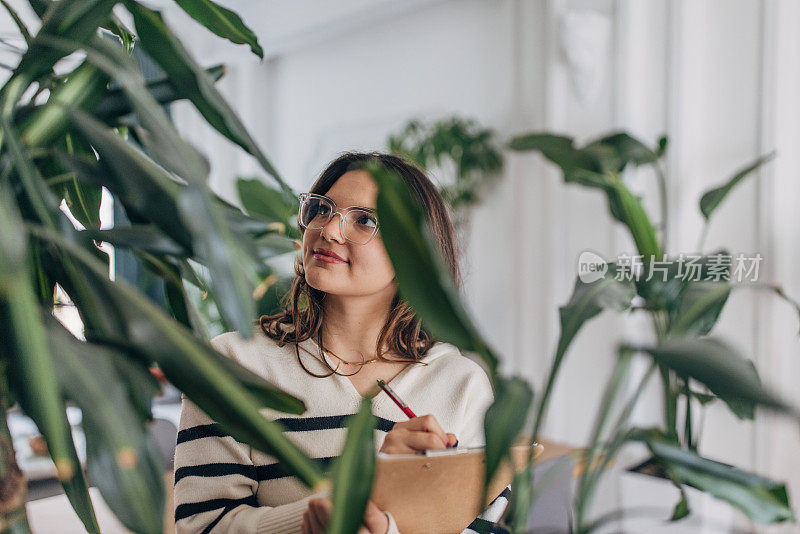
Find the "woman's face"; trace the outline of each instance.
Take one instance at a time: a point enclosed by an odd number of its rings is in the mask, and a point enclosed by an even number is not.
[[[363,245],[350,242],[342,235],[340,227],[341,216],[334,216],[322,229],[304,230],[302,251],[306,282],[312,287],[329,294],[356,296],[371,295],[385,290],[394,294],[394,270],[381,238],[380,230],[370,241]],[[343,174],[324,195],[333,200],[339,210],[354,206],[376,209],[377,184],[369,173],[363,170],[353,170]],[[328,249],[347,261],[345,262],[330,263],[316,257],[314,251],[319,248]]]

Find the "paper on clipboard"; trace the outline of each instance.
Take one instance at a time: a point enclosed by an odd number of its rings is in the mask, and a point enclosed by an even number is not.
[[[486,502],[480,502],[485,474],[485,460],[484,447],[430,450],[425,455],[413,454],[378,454],[375,480],[371,498],[380,509],[389,511],[394,517],[399,529],[403,534],[456,533],[462,532],[513,479],[513,473],[508,461],[502,462],[489,485]],[[529,445],[516,445],[511,448],[511,457],[516,471],[524,468],[530,449]],[[539,457],[544,447],[535,443],[535,457]]]

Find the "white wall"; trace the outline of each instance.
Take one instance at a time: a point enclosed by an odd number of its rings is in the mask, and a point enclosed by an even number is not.
[[[496,129],[502,139],[523,131],[547,129],[574,135],[581,141],[621,127],[652,143],[665,131],[671,140],[668,160],[671,252],[694,253],[700,231],[699,195],[757,156],[777,147],[779,158],[735,191],[715,216],[705,250],[724,245],[734,252],[762,253],[761,281],[781,283],[790,295],[800,298],[800,280],[793,276],[800,261],[800,224],[797,144],[800,140],[800,42],[793,31],[800,23],[800,5],[790,0],[585,0],[419,1],[408,3],[365,0],[336,4],[316,1],[293,2],[291,9],[278,3],[230,2],[261,35],[269,58],[261,64],[244,50],[211,38],[177,13],[171,17],[204,63],[226,62],[231,69],[221,85],[287,180],[299,191],[311,184],[326,162],[342,150],[382,148],[385,137],[412,116],[435,117],[451,113],[471,116]],[[611,257],[632,249],[625,233],[611,223],[601,194],[562,184],[558,173],[537,155],[508,154],[504,181],[474,216],[465,265],[466,301],[482,331],[503,357],[505,370],[520,372],[539,386],[559,336],[557,308],[570,297],[578,253],[589,248]],[[619,337],[642,338],[642,324],[604,315],[590,324],[575,342],[554,395],[546,436],[580,445],[586,439]],[[755,359],[765,381],[799,404],[800,366],[797,317],[787,305],[745,289],[732,297],[717,329]],[[779,418],[763,417],[756,425],[738,421],[721,405],[709,410],[701,449],[707,455],[789,481],[795,508],[800,509],[800,461],[794,453],[800,444],[796,427]],[[188,105],[176,106],[176,116],[185,134],[211,155],[214,186],[233,200],[233,175],[259,172],[252,161],[203,128]],[[583,96],[576,90],[561,47],[566,13],[586,15],[589,9],[601,25],[576,30],[582,39],[608,24],[610,39],[588,45],[589,65],[598,65],[595,92]],[[652,176],[644,172],[626,177],[658,219]],[[636,417],[639,422],[657,422],[658,398],[654,391]]]

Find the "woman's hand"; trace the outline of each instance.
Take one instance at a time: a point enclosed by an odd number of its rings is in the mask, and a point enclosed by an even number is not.
[[[433,415],[428,414],[423,416],[415,417],[405,421],[397,422],[387,434],[381,447],[380,452],[391,454],[406,454],[428,449],[438,449],[456,446],[457,438],[453,433],[445,433]]]
[[[302,534],[325,534],[330,518],[333,506],[330,497],[321,497],[309,500],[307,508],[303,515],[302,530]],[[389,526],[389,517],[382,511],[371,501],[368,501],[363,520],[363,526],[359,528],[358,534],[387,534]]]

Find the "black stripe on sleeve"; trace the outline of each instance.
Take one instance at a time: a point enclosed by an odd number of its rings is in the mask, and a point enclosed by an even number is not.
[[[180,467],[175,471],[174,480],[175,485],[182,479],[190,476],[203,477],[218,477],[232,475],[240,475],[258,482],[292,476],[280,463],[275,463],[255,466],[246,464],[228,463],[214,463]],[[335,457],[328,457],[314,458],[323,470],[328,469]]]
[[[201,425],[190,427],[179,431],[177,435],[177,444],[208,437],[230,437],[228,433],[226,433],[218,423],[212,423],[214,424]]]
[[[292,417],[280,418],[273,420],[282,426],[286,432],[299,432],[346,428],[348,418],[354,414],[308,417]],[[203,425],[199,425],[180,430],[177,436],[177,445],[187,442],[208,437],[232,437],[217,423]],[[376,416],[375,429],[388,433],[396,422]]]
[[[347,421],[353,414],[345,415],[322,416],[312,417],[292,417],[275,419],[275,421],[281,424],[287,432],[311,431],[343,428],[347,428]],[[379,417],[376,417],[376,423],[375,428],[381,431],[388,432],[396,422]]]
[[[176,484],[182,479],[188,476],[209,477],[217,477],[238,474],[256,481],[256,467],[252,465],[233,463],[212,463],[198,465],[181,467],[176,470],[174,476],[174,484]]]
[[[278,462],[271,464],[257,466],[256,471],[257,480],[259,481],[273,480],[285,477],[294,476],[284,468],[283,465]],[[327,470],[331,465],[336,456],[331,457],[325,457],[315,458],[314,460],[319,463],[322,470]]]
[[[175,514],[175,522],[197,514],[228,507],[234,508],[240,505],[250,506],[254,507],[258,506],[256,495],[251,495],[241,499],[231,499],[225,498],[208,500],[199,502],[182,504],[176,507]]]

